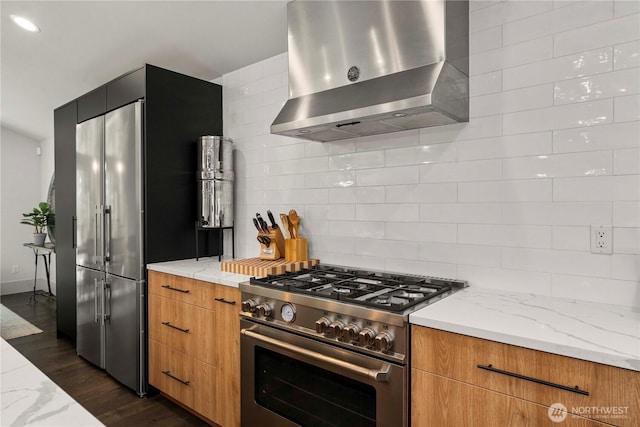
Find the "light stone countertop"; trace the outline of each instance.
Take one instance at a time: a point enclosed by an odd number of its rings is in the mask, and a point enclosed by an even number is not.
[[[465,289],[412,313],[409,319],[410,323],[547,352],[634,370],[640,371],[640,310],[627,307],[601,304],[528,294],[469,287]],[[149,264],[147,269],[225,285],[237,288],[240,282],[248,281],[251,276],[225,272],[221,271],[217,258],[201,258],[198,262],[194,259]]]
[[[469,287],[410,314],[410,323],[547,352],[633,370],[640,371],[640,309],[628,307],[593,303],[529,294]]]
[[[147,264],[148,270],[156,271],[180,276],[208,282],[215,283],[237,288],[240,282],[248,281],[252,276],[221,271],[221,262],[219,262],[217,257],[209,258],[203,257],[196,261],[196,259],[191,259]]]
[[[0,381],[1,385],[1,411],[0,426],[25,426],[68,427],[79,426],[83,427],[98,426],[104,426],[101,422],[52,381],[6,341],[0,338],[1,363]]]

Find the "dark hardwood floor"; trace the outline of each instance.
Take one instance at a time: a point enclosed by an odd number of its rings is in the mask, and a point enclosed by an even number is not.
[[[66,338],[56,339],[56,303],[38,295],[36,304],[28,304],[31,292],[0,296],[0,302],[14,312],[41,329],[44,333],[8,340],[8,342],[78,402],[107,426],[165,426],[169,427],[188,426],[207,426],[208,424],[157,393],[143,398],[138,397],[136,393],[122,385],[103,371],[76,355],[74,342]]]

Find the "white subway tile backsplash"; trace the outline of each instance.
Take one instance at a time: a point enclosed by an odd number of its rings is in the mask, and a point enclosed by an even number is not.
[[[634,228],[626,227],[624,228],[618,227],[613,228],[613,252],[617,254],[640,254],[640,228]]]
[[[339,187],[341,188],[354,186],[355,180],[355,171],[338,171],[336,172],[327,172],[308,174],[305,175],[303,180],[305,188],[324,188]]]
[[[361,169],[380,168],[385,166],[385,153],[382,151],[368,151],[366,152],[351,153],[334,155],[329,157],[329,170],[352,170]]]
[[[640,41],[635,41],[614,46],[614,69],[617,70],[640,66]]]
[[[497,26],[492,28],[474,33],[472,37],[469,38],[469,53],[472,54],[478,53],[502,47],[502,26]]]
[[[571,103],[589,101],[617,96],[636,94],[640,91],[640,68],[637,67],[628,69],[606,73],[595,76],[557,82],[554,87],[554,95],[555,105],[561,105]]]
[[[475,117],[488,116],[505,113],[550,107],[554,104],[554,90],[553,85],[549,84],[535,86],[484,95],[470,98],[470,117]]]
[[[258,211],[286,212],[294,207],[302,217],[302,234],[309,238],[309,255],[328,263],[373,269],[468,279],[471,285],[640,307],[640,28],[640,1],[473,1],[470,6],[470,122],[322,143],[270,134],[271,123],[288,98],[288,64],[286,52],[223,76],[224,134],[235,140],[235,200],[236,224],[236,254],[240,257],[256,257],[255,233],[249,219]],[[613,255],[590,254],[591,225],[613,225]]]
[[[503,90],[509,90],[522,87],[531,86],[567,79],[598,74],[613,70],[613,52],[611,46],[587,51],[582,51],[577,53],[524,65],[505,69],[502,71],[503,79]]]
[[[636,95],[630,95],[632,96],[617,97],[614,104],[615,118],[615,123],[621,122],[636,121],[640,120],[640,96]]]
[[[640,2],[633,0],[614,0],[614,5],[615,17],[625,16],[631,14],[636,14],[640,13]]]
[[[560,56],[604,46],[618,44],[640,39],[640,14],[633,14],[619,18],[605,21],[568,31],[556,34],[554,37],[554,56]]]
[[[593,152],[545,155],[504,159],[502,161],[502,174],[504,179],[550,178],[576,176],[587,176],[612,175],[612,155],[611,151],[591,151]]]
[[[419,206],[416,204],[370,204],[366,205],[356,205],[356,221],[389,221],[408,222],[417,221],[419,217]]]
[[[461,202],[515,202],[538,201],[551,201],[552,195],[552,183],[550,179],[539,179],[535,180],[520,180],[485,182],[458,183],[458,200]]]
[[[590,252],[590,227],[578,227],[554,226],[552,230],[552,248],[560,250],[568,250]]]
[[[503,24],[503,30],[504,44],[507,45],[521,42],[580,27],[598,22],[603,20],[607,20],[613,18],[613,2],[609,1],[588,1],[576,3],[559,9],[553,10],[526,18]]]
[[[474,33],[482,30],[527,17],[543,13],[552,9],[554,4],[549,0],[539,0],[537,1],[504,1],[492,6],[472,11],[470,11],[470,33]]]
[[[486,94],[500,92],[502,89],[502,71],[495,71],[492,72],[470,76],[469,81],[469,96],[473,97]]]
[[[438,162],[448,162],[455,161],[457,157],[457,147],[456,143],[440,143],[436,144],[422,145],[410,147],[393,149],[387,149],[385,152],[385,166],[389,167],[409,165],[414,165]]]
[[[621,123],[569,129],[557,130],[553,131],[553,151],[557,153],[586,151],[637,147],[640,142],[640,127],[637,122],[629,122],[625,123]]]
[[[640,283],[640,255],[615,254],[611,256],[611,278],[622,280],[631,280]]]
[[[640,202],[634,201],[631,202],[623,201],[613,203],[613,219],[612,223],[614,227],[640,227]]]
[[[640,148],[636,148],[634,149],[622,149],[614,151],[614,158],[613,171],[615,175],[626,175],[631,174],[640,175]]]
[[[458,142],[458,161],[484,159],[495,159],[531,155],[551,154],[552,150],[552,133],[548,131],[535,133],[525,134],[519,134],[490,138],[485,138],[463,141]]]
[[[490,267],[498,267],[500,264],[500,248],[495,247],[457,244],[444,243],[422,242],[419,249],[420,259],[455,264],[463,264]]]
[[[386,197],[386,203],[410,203],[441,202],[455,202],[457,199],[457,184],[453,183],[426,183],[424,184],[391,186],[387,188]]]
[[[384,223],[377,220],[368,222],[360,221],[329,221],[329,234],[332,236],[383,239],[385,234],[384,229]]]
[[[527,133],[541,131],[587,126],[594,126],[613,122],[613,103],[611,99],[558,106],[554,107],[528,111],[504,114],[504,119],[503,129],[505,134]]]
[[[555,179],[553,185],[554,201],[631,201],[640,200],[640,181],[637,176],[631,175],[626,176],[603,176],[597,177],[563,178]]]
[[[499,268],[494,268],[462,264],[458,265],[458,279],[467,280],[470,287],[478,287],[502,290],[508,292],[517,292],[530,293],[538,295],[551,295],[551,274],[544,272],[536,272]]]
[[[604,304],[608,304],[623,305],[631,307],[636,307],[640,306],[640,288],[637,282],[616,280],[584,276],[576,276],[557,274],[552,274],[552,296],[561,298],[572,299],[577,299]]]
[[[503,248],[502,253],[502,267],[508,269],[519,269],[531,271],[547,272],[565,274],[592,276],[604,278],[610,277],[611,267],[611,256],[574,251],[535,249]]]
[[[521,225],[498,225],[476,224],[458,224],[458,243],[465,244],[484,245],[506,247],[551,248],[551,227],[547,226]]]
[[[361,186],[390,185],[417,183],[419,178],[418,166],[404,166],[400,167],[391,167],[372,169],[356,170],[356,185]]]
[[[356,251],[359,255],[380,257],[387,258],[397,258],[402,259],[417,260],[419,255],[419,244],[414,242],[391,240],[361,239],[356,239]]]
[[[480,74],[525,64],[533,63],[554,57],[553,56],[553,40],[551,36],[545,37],[507,46],[493,50],[475,54],[471,54],[469,59],[470,63],[469,69],[470,75]]]
[[[457,239],[457,226],[453,224],[417,223],[419,222],[387,222],[384,227],[385,233],[385,238],[390,239],[420,242],[456,243]]]
[[[502,216],[504,224],[523,224],[542,225],[565,226],[588,226],[592,224],[611,224],[612,220],[612,202],[546,202],[540,203],[532,202],[530,203],[506,203],[502,205]]]
[[[497,180],[502,178],[500,160],[496,159],[494,160],[483,160],[462,162],[450,163],[435,163],[420,166],[420,183],[439,182],[456,182]]]

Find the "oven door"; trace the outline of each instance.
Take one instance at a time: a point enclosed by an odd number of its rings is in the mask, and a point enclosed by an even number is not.
[[[241,341],[242,425],[271,427],[302,426],[316,427],[337,426],[362,427],[366,426],[389,427],[407,426],[407,376],[406,367],[347,350],[265,325],[242,319],[241,324]]]

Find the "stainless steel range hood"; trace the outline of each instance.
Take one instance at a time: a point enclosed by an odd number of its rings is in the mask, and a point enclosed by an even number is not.
[[[271,133],[319,141],[329,141],[468,121],[468,1],[452,0],[398,1],[294,1],[288,4],[289,70],[289,99],[271,126]]]

